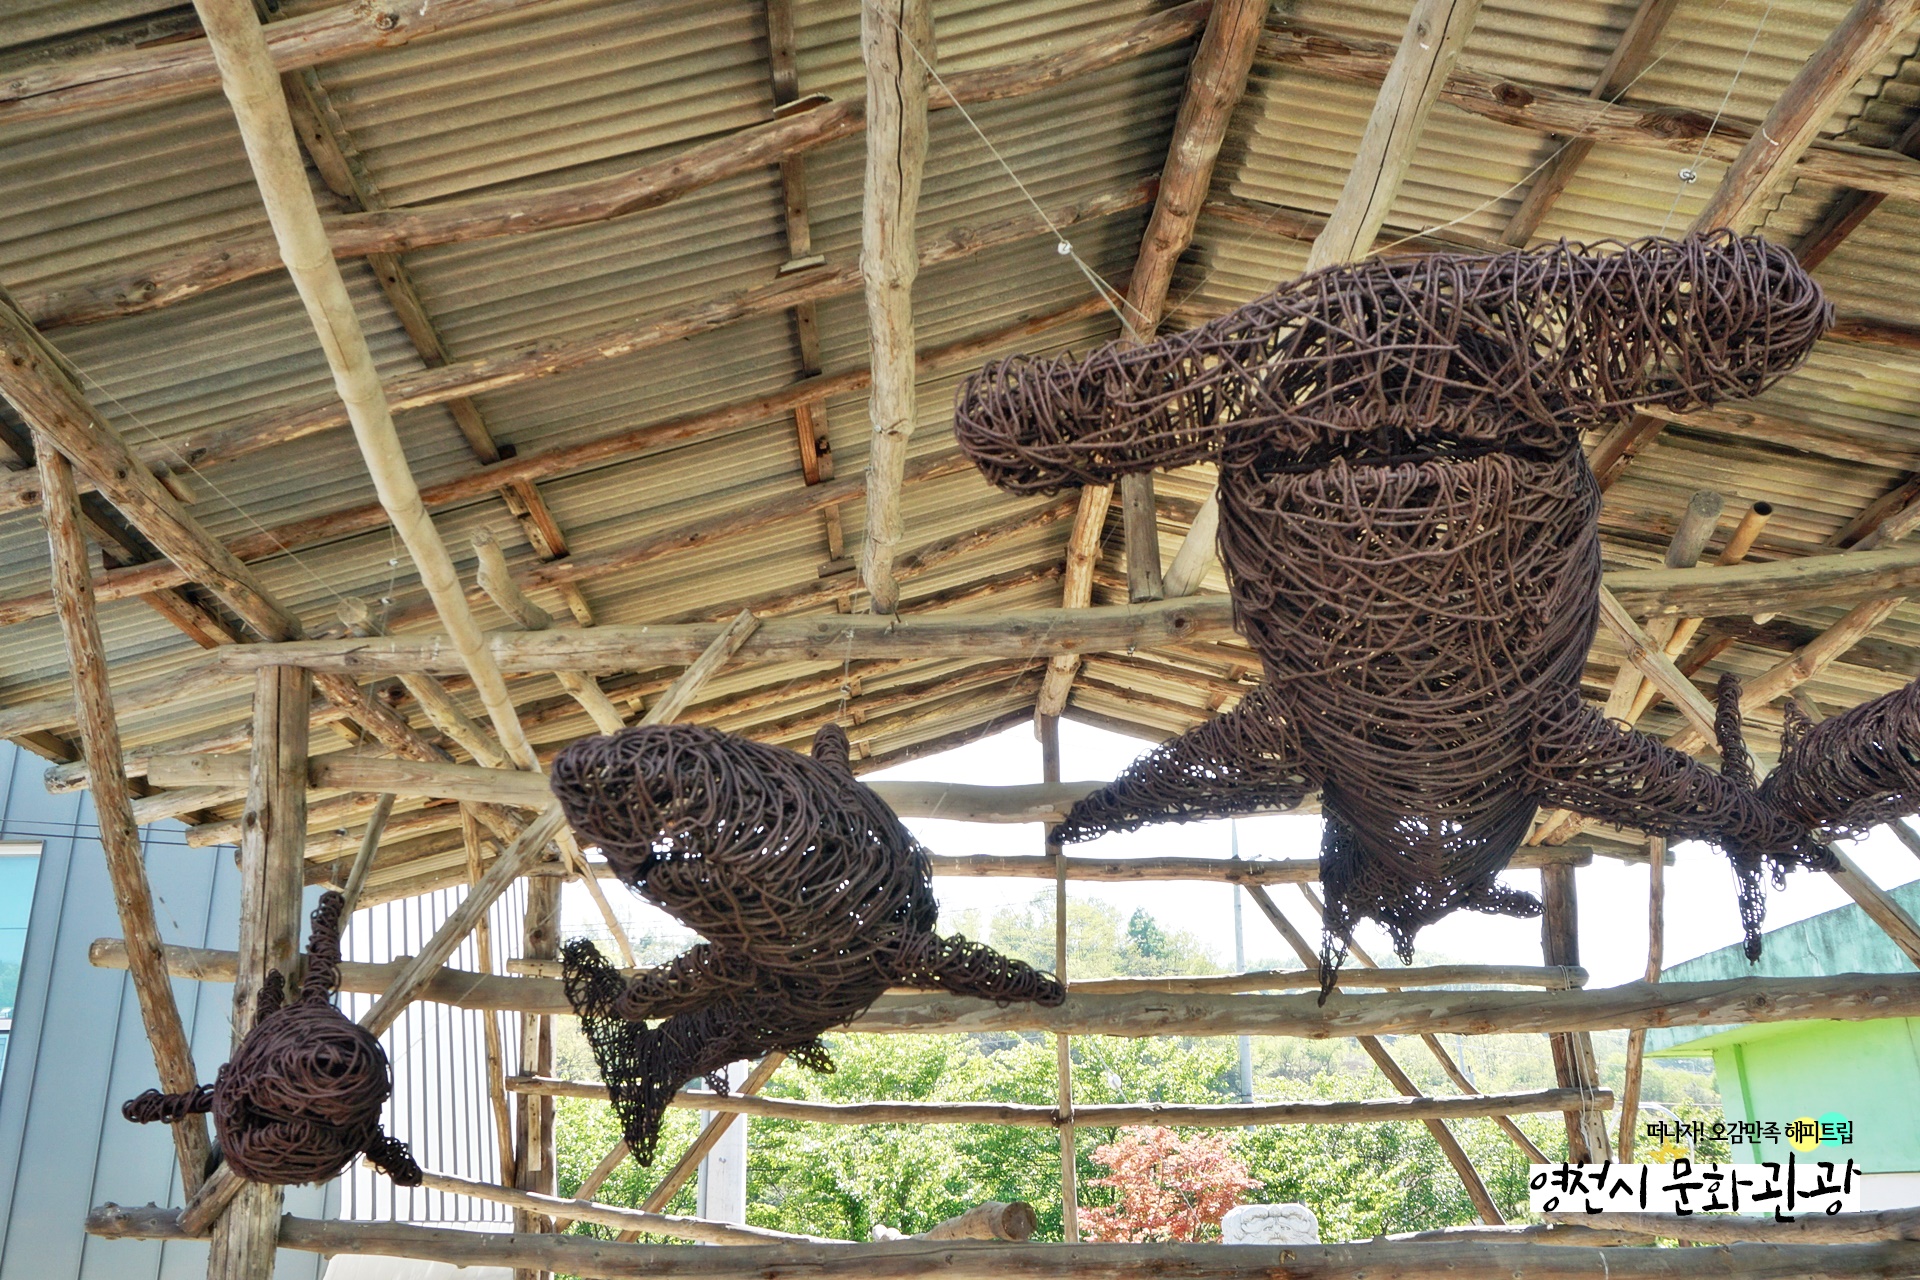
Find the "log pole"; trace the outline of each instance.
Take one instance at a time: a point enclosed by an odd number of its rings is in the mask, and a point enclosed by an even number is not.
[[[35,434],[37,466],[47,498],[43,508],[52,565],[52,578],[71,675],[83,752],[93,778],[96,819],[124,939],[132,984],[164,1092],[189,1092],[200,1083],[188,1037],[172,991],[139,834],[120,761],[121,749],[113,698],[107,683],[107,660],[95,610],[91,575],[72,465],[48,438]],[[185,1189],[190,1196],[200,1187],[211,1147],[205,1117],[194,1114],[171,1126]]]

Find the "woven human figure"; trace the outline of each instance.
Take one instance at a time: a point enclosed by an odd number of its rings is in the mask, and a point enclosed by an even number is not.
[[[404,1144],[383,1134],[378,1117],[392,1089],[388,1061],[376,1037],[344,1016],[330,1001],[338,982],[341,893],[327,892],[312,914],[307,969],[300,993],[292,1003],[284,1003],[284,978],[278,970],[270,970],[257,999],[255,1024],[210,1085],[177,1095],[150,1090],[122,1106],[124,1118],[139,1123],[176,1122],[189,1113],[212,1111],[223,1157],[238,1175],[250,1181],[285,1185],[329,1181],[362,1153],[400,1185],[419,1185],[423,1175]]]
[[[1890,725],[1920,746],[1910,690],[1809,731],[1759,791],[1737,767],[1716,771],[1606,720],[1580,697],[1580,675],[1595,633],[1601,570],[1598,487],[1581,450],[1582,432],[1617,425],[1635,411],[1682,411],[1758,392],[1798,364],[1831,322],[1831,307],[1789,253],[1760,239],[1722,233],[1591,248],[1563,243],[1525,252],[1390,258],[1321,270],[1206,325],[1138,346],[1114,343],[1083,358],[1013,357],[982,369],[958,390],[957,439],[993,483],[1015,492],[1043,492],[1207,460],[1219,465],[1220,548],[1240,629],[1263,660],[1265,682],[1234,710],[1154,750],[1072,810],[1057,834],[1069,842],[1152,823],[1289,807],[1318,791],[1326,820],[1321,863],[1328,904],[1322,981],[1331,981],[1354,921],[1369,916],[1387,928],[1404,959],[1417,929],[1458,907],[1533,915],[1535,899],[1495,883],[1543,804],[1662,834],[1715,841],[1736,863],[1750,951],[1757,947],[1762,870],[1826,862],[1812,828],[1852,823],[1898,796],[1920,797],[1916,760],[1873,737]],[[1735,716],[1725,753],[1744,760]]]
[[[563,951],[565,981],[635,1158],[650,1164],[668,1101],[689,1080],[706,1076],[723,1091],[725,1065],[780,1049],[816,1071],[832,1069],[818,1036],[855,1018],[890,986],[918,986],[1005,1002],[1061,1003],[1065,991],[1054,978],[966,939],[939,937],[927,854],[883,801],[851,773],[847,739],[836,725],[817,731],[811,757],[697,725],[641,726],[573,743],[555,759],[550,782],[578,836],[602,850],[619,879],[706,939],[668,964],[627,978],[609,965],[591,943],[575,939]]]

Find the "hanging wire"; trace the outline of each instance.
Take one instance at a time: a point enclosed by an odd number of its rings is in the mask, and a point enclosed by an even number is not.
[[[1071,259],[1106,303],[1126,334],[1140,341],[1136,327],[1127,317],[1123,308],[1133,309],[1124,296],[1114,289],[1080,256],[1064,233],[1035,198],[1026,184],[979,124],[963,102],[952,92],[931,61],[893,16],[871,0],[863,0],[864,5],[888,23],[907,45],[933,82],[946,92],[955,109],[1056,239],[1056,252]]]
[[[170,447],[157,431],[106,387],[63,352],[59,358],[67,367],[100,394],[143,433],[148,441],[164,449]],[[224,502],[253,529],[264,536],[273,537],[272,532],[258,521],[235,499],[190,461],[181,458],[182,467]],[[274,538],[281,553],[337,602],[345,603],[344,597],[296,553]]]
[[[1740,80],[1774,7],[1775,0],[1769,0],[1753,31],[1706,132],[1702,136],[1692,163],[1679,171],[1674,200],[1658,233],[1664,237],[1686,188],[1697,180],[1697,170],[1707,145],[1724,113],[1733,92]],[[1764,122],[1758,131],[1765,137]]]

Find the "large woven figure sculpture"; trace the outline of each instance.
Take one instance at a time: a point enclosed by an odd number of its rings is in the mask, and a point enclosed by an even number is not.
[[[404,1144],[382,1133],[378,1117],[392,1089],[388,1061],[376,1037],[344,1016],[330,1001],[338,983],[341,893],[327,892],[312,915],[307,969],[300,993],[292,1003],[284,1003],[284,977],[272,969],[258,994],[256,1022],[212,1085],[171,1096],[152,1089],[123,1105],[123,1116],[136,1123],[174,1122],[191,1113],[212,1111],[223,1157],[236,1173],[249,1181],[286,1185],[327,1181],[363,1153],[397,1183],[418,1186],[423,1176]]]
[[[575,940],[563,950],[565,981],[636,1159],[651,1163],[665,1109],[678,1088],[703,1074],[724,1091],[723,1066],[779,1049],[816,1071],[832,1069],[818,1036],[857,1017],[891,985],[929,987],[993,1000],[1059,1004],[1065,992],[1055,979],[964,938],[940,938],[926,852],[883,801],[851,774],[846,735],[831,724],[817,732],[811,757],[696,725],[642,726],[575,742],[555,759],[550,781],[578,835],[601,848],[620,880],[707,939],[668,964],[625,979],[587,942]]]
[[[1058,836],[1071,842],[1152,822],[1289,807],[1317,790],[1323,798],[1328,983],[1358,917],[1379,920],[1406,958],[1417,929],[1458,907],[1533,915],[1535,899],[1495,883],[1543,804],[1667,835],[1713,840],[1734,859],[1750,953],[1757,954],[1761,872],[1826,861],[1813,829],[1870,820],[1892,795],[1920,795],[1915,758],[1883,742],[1889,725],[1917,744],[1912,689],[1811,730],[1760,790],[1752,787],[1735,717],[1723,717],[1721,773],[1607,721],[1580,697],[1580,674],[1597,625],[1599,490],[1580,447],[1583,431],[1615,425],[1637,410],[1680,411],[1758,392],[1798,364],[1831,322],[1831,307],[1787,251],[1726,232],[1591,250],[1566,243],[1526,252],[1374,260],[1313,273],[1210,324],[1142,345],[1111,344],[1082,359],[1014,357],[983,369],[959,389],[957,439],[993,483],[1020,493],[1113,482],[1126,474],[1211,460],[1220,466],[1220,548],[1240,629],[1264,661],[1265,682],[1233,711],[1158,748],[1071,811]]]

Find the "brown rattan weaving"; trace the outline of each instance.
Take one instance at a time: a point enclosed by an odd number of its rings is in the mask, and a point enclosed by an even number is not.
[[[1828,862],[1817,834],[1911,809],[1920,795],[1920,708],[1911,689],[1799,734],[1766,787],[1755,789],[1733,711],[1720,772],[1606,719],[1580,697],[1580,675],[1595,634],[1600,581],[1599,490],[1581,449],[1582,432],[1618,425],[1635,412],[1683,411],[1758,392],[1798,365],[1831,322],[1831,307],[1790,253],[1757,237],[1718,232],[1672,241],[1379,259],[1315,272],[1209,324],[1141,345],[1116,342],[1083,357],[1009,357],[978,372],[958,390],[955,434],[988,478],[1009,491],[1038,492],[1210,460],[1219,466],[1219,545],[1240,629],[1264,662],[1264,684],[1232,711],[1156,749],[1073,809],[1057,835],[1070,842],[1144,824],[1282,808],[1321,793],[1327,938],[1322,978],[1330,982],[1354,922],[1368,916],[1386,927],[1404,958],[1419,927],[1458,907],[1531,915],[1539,904],[1496,881],[1543,804],[1664,835],[1711,840],[1732,856],[1750,952],[1757,948],[1763,870]]]

